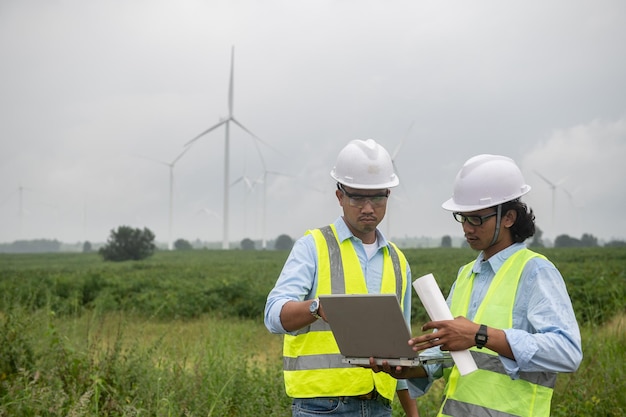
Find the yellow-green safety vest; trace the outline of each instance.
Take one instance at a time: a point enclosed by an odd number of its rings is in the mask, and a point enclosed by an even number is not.
[[[479,349],[475,347],[470,350],[479,368],[475,371],[462,377],[455,365],[451,372],[444,393],[444,399],[437,416],[464,417],[468,416],[479,417],[549,417],[551,399],[556,378],[556,373],[544,372],[521,372],[519,379],[514,380],[509,377],[496,352],[492,351],[487,348]],[[483,301],[477,310],[474,321],[494,328],[503,329],[512,328],[513,307],[520,277],[527,262],[534,257],[546,258],[525,248],[515,253],[505,261],[490,285]],[[451,303],[451,311],[454,317],[467,315],[475,275],[472,271],[474,261],[463,267],[458,276]]]
[[[369,393],[375,388],[381,395],[390,400],[394,397],[397,381],[383,372],[375,373],[368,369],[342,363],[342,356],[328,324],[323,320],[318,320],[298,331],[296,335],[285,335],[283,346],[284,381],[287,395],[294,398],[332,397],[337,396],[354,396]],[[350,239],[339,242],[334,224],[323,228],[308,231],[314,238],[318,259],[318,280],[316,297],[322,294],[360,294],[368,292],[365,279],[358,257]],[[403,299],[407,289],[407,266],[406,258],[394,244],[390,243],[384,250],[381,293],[395,293],[403,306]]]

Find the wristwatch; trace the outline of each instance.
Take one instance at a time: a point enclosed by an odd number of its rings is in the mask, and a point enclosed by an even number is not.
[[[309,310],[312,316],[316,318],[317,319],[321,319],[322,317],[318,314],[319,306],[319,298],[316,298],[315,300],[314,298],[309,306]]]
[[[475,340],[476,346],[478,349],[482,349],[486,344],[488,341],[487,327],[483,324],[481,324],[475,336]]]

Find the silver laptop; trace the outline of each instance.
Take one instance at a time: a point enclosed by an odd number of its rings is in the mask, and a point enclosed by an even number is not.
[[[419,355],[408,346],[408,341],[411,337],[411,332],[405,320],[397,298],[395,294],[333,294],[331,295],[320,295],[319,299],[340,351],[344,357],[343,362],[358,365],[369,365],[369,358],[374,357],[378,365],[386,361],[392,366],[420,366],[427,363],[445,362],[447,357]]]

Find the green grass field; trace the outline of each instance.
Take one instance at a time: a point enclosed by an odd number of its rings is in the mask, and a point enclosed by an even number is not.
[[[290,400],[284,394],[281,369],[281,336],[268,334],[261,321],[265,298],[280,271],[288,253],[271,251],[195,251],[187,252],[161,252],[142,262],[106,263],[94,254],[0,255],[0,416],[290,416]],[[626,250],[622,248],[597,248],[593,249],[549,249],[541,250],[559,267],[565,278],[583,333],[584,362],[576,373],[559,376],[553,402],[553,416],[621,416],[626,405],[622,390],[626,347]],[[415,278],[432,271],[446,295],[460,265],[475,257],[470,249],[414,249],[405,251]],[[441,383],[418,402],[422,417],[433,415],[440,399]],[[412,311],[414,328],[427,319],[416,296]],[[394,415],[402,415],[398,401],[394,402]]]

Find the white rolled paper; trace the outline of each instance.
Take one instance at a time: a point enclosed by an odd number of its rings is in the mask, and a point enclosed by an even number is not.
[[[429,316],[432,321],[448,320],[452,320],[453,316],[433,275],[429,274],[414,280],[413,286],[419,297]],[[451,351],[450,353],[462,376],[477,370],[476,364],[469,350]]]

